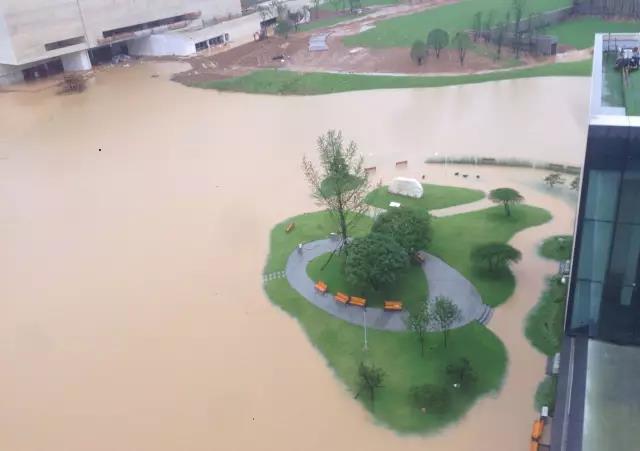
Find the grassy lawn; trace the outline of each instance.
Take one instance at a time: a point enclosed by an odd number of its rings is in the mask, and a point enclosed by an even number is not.
[[[482,191],[456,187],[428,184],[423,184],[424,194],[422,198],[418,199],[408,197],[389,193],[387,186],[382,186],[369,193],[365,200],[369,204],[376,207],[387,209],[390,202],[398,202],[404,206],[432,210],[445,208],[457,205],[464,204],[480,200],[484,198],[484,194]]]
[[[559,43],[581,49],[593,47],[594,43],[594,35],[597,33],[607,33],[640,32],[640,21],[612,21],[606,20],[596,17],[582,17],[551,26],[544,30],[544,34],[557,36]]]
[[[345,14],[339,16],[331,17],[312,21],[299,27],[300,31],[309,31],[325,27],[329,27],[339,23],[358,18],[360,16]],[[361,0],[362,7],[382,6],[387,5],[393,5],[398,3],[398,0]],[[320,7],[321,10],[330,11],[335,11],[334,7],[329,2],[325,2]],[[348,7],[348,2],[345,3]]]
[[[278,271],[281,271],[285,269],[287,259],[298,243],[311,241],[327,237],[329,233],[337,231],[337,227],[326,212],[317,212],[315,213],[306,213],[290,219],[276,226],[271,233],[271,252],[264,270],[265,274]],[[371,228],[373,222],[371,218],[362,216],[351,231],[352,236],[363,236],[367,234]],[[295,228],[288,234],[284,231],[289,222],[295,222]]]
[[[538,386],[535,395],[535,407],[538,412],[544,406],[548,406],[552,415],[555,407],[557,380],[557,375],[553,375],[551,376],[546,376]]]
[[[528,315],[525,325],[525,335],[534,347],[546,355],[551,356],[560,351],[561,343],[563,332],[565,308],[566,285],[561,283],[558,277],[553,277],[549,279],[547,289],[541,296],[540,300]]]
[[[319,72],[303,73],[280,70],[259,70],[243,76],[197,84],[196,87],[226,91],[279,95],[315,95],[362,90],[434,87],[468,84],[511,79],[550,76],[591,76],[591,60],[575,62],[547,64],[542,66],[481,74],[449,76],[385,76],[337,74]]]
[[[440,334],[430,335],[427,339],[428,348],[424,359],[420,357],[418,344],[414,336],[408,333],[397,333],[368,329],[369,351],[363,352],[363,332],[361,328],[335,318],[306,301],[290,287],[285,279],[277,279],[267,283],[265,288],[268,296],[273,302],[298,320],[312,342],[323,355],[337,376],[354,395],[357,390],[357,369],[360,362],[371,362],[385,370],[384,387],[379,390],[374,409],[364,395],[358,398],[379,422],[399,432],[432,432],[461,418],[480,396],[499,390],[506,370],[507,355],[503,344],[493,333],[483,326],[475,323],[450,332],[448,349],[443,348]],[[470,361],[477,379],[475,386],[467,393],[456,391],[452,393],[452,404],[446,413],[440,415],[428,411],[424,413],[411,406],[408,399],[410,386],[428,383],[443,385],[446,365],[464,356]],[[284,261],[299,241],[318,239],[327,235],[333,228],[325,213],[312,213],[289,219],[276,226],[271,233],[271,246],[265,272],[284,268]],[[296,229],[288,235],[283,230],[290,221],[295,221]],[[363,221],[361,231],[366,228]]]
[[[572,235],[560,235],[548,238],[543,242],[540,248],[540,253],[543,257],[561,262],[570,259],[572,250]]]
[[[348,283],[344,275],[344,268],[347,257],[343,254],[334,256],[331,261],[323,270],[321,269],[331,254],[325,254],[313,260],[307,267],[307,272],[313,281],[322,280],[327,283],[330,292],[335,293],[339,291],[347,294],[366,298],[370,307],[383,307],[384,300],[399,300],[403,301],[407,309],[426,300],[428,296],[428,290],[426,278],[420,266],[412,265],[404,272],[400,274],[395,285],[387,290],[379,292],[372,290],[363,290]]]
[[[512,8],[512,0],[464,0],[460,2],[442,6],[406,16],[398,17],[378,22],[375,28],[353,36],[344,37],[344,43],[350,46],[373,47],[409,47],[417,39],[426,39],[427,31],[437,28],[442,28],[451,33],[472,28],[473,15],[478,12],[486,14],[493,10],[498,21],[503,19],[507,11]],[[528,17],[529,13],[548,11],[570,6],[571,0],[538,0],[528,2],[524,17]]]
[[[507,269],[492,273],[471,264],[469,256],[471,251],[476,245],[491,242],[507,242],[518,232],[526,228],[542,224],[550,220],[551,216],[546,210],[525,205],[519,205],[512,208],[512,216],[508,217],[504,214],[504,209],[500,206],[478,211],[441,218],[433,218],[434,234],[433,239],[429,252],[441,258],[470,280],[478,290],[484,302],[492,306],[497,306],[505,302],[515,289],[515,281],[511,272]]]

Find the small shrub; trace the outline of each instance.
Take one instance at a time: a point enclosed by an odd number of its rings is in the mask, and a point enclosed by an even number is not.
[[[451,403],[451,392],[445,387],[429,384],[425,384],[423,385],[410,387],[410,398],[413,406],[427,413],[443,414],[447,411]]]

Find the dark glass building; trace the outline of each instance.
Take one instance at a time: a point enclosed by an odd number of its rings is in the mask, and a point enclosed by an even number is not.
[[[609,34],[596,36],[594,52],[588,137],[576,224],[575,239],[567,302],[565,337],[561,354],[556,406],[552,432],[552,451],[640,451],[640,109],[636,109],[636,97],[640,106],[640,71],[629,71],[625,59],[633,56],[633,49],[640,46],[640,34]]]

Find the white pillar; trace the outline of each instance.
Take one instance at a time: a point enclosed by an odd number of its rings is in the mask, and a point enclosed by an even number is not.
[[[86,49],[81,51],[70,54],[64,55],[61,58],[63,66],[65,72],[70,71],[83,71],[90,70],[92,67],[88,52]]]

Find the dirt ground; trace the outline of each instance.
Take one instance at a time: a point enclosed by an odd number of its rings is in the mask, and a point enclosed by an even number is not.
[[[451,49],[444,50],[438,59],[432,56],[428,57],[426,63],[419,67],[410,60],[407,48],[372,49],[359,47],[353,48],[344,46],[342,37],[359,33],[374,26],[378,20],[410,14],[447,3],[452,3],[456,0],[430,0],[418,3],[395,5],[390,7],[374,8],[367,14],[328,28],[292,34],[286,40],[280,37],[272,36],[262,42],[253,42],[228,50],[220,49],[203,52],[187,60],[191,63],[192,69],[184,73],[176,75],[175,79],[186,84],[192,84],[240,75],[262,68],[284,68],[300,71],[328,71],[365,73],[369,72],[382,73],[467,73],[504,68],[504,62],[495,60],[492,56],[496,50],[481,47],[481,52],[468,52],[463,67],[459,63],[457,50]],[[308,40],[313,34],[330,33],[327,41],[329,50],[321,52],[308,52]],[[335,12],[321,11],[322,18],[336,16]]]

